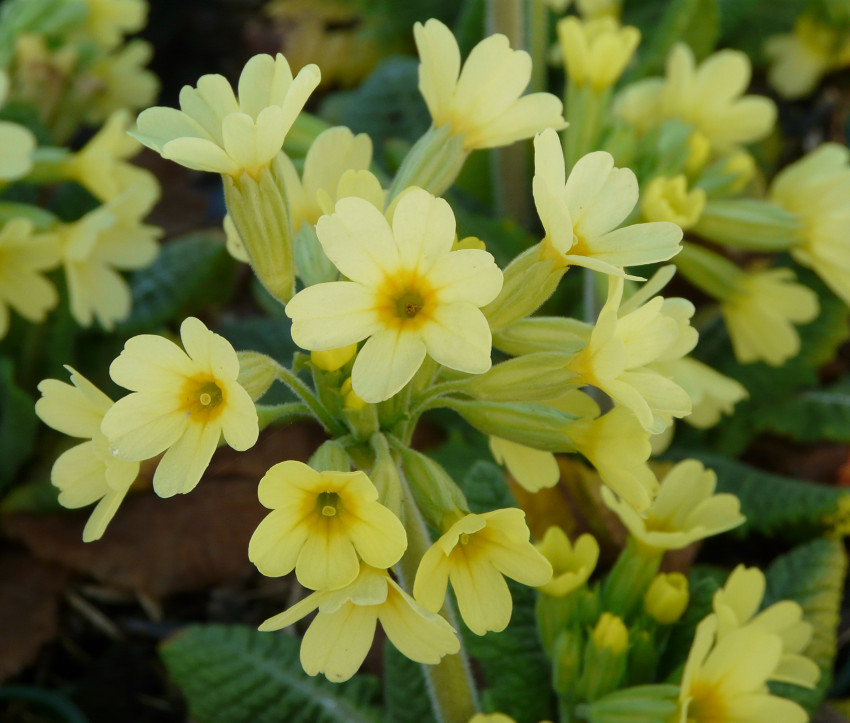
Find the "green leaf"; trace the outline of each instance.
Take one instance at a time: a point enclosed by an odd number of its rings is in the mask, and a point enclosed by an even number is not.
[[[434,715],[425,677],[421,665],[401,654],[388,640],[384,647],[384,723],[438,723]]]
[[[0,67],[6,67],[13,57],[16,38],[25,33],[32,33],[42,36],[47,40],[54,40],[82,25],[89,11],[84,0],[6,0],[0,13]]]
[[[639,26],[647,44],[640,54],[640,60],[634,72],[630,77],[635,78],[662,74],[667,55],[675,43],[684,42],[690,46],[698,61],[707,56],[713,49],[717,41],[720,29],[720,19],[717,0],[673,0],[666,5],[661,16],[653,20],[651,15],[645,15]]]
[[[131,316],[117,328],[117,334],[126,336],[157,329],[171,320],[181,319],[211,304],[221,304],[229,298],[234,286],[236,262],[229,256],[221,239],[207,233],[196,233],[179,238],[164,244],[156,261],[149,267],[134,273],[130,280],[133,299]]]
[[[37,425],[33,399],[18,387],[15,380],[13,363],[10,359],[0,358],[0,490],[12,481],[16,473],[32,452]]]
[[[541,720],[554,718],[554,699],[550,683],[551,669],[538,636],[535,612],[536,593],[533,589],[508,581],[513,599],[513,611],[510,624],[504,631],[479,637],[463,627],[464,640],[469,652],[481,664],[487,683],[486,700],[493,709],[511,716],[519,723],[536,723]],[[483,512],[516,505],[506,485],[503,471],[491,462],[479,461],[474,463],[462,480],[461,486],[474,512]]]
[[[768,473],[721,455],[703,452],[691,453],[678,449],[670,455],[678,459],[689,457],[697,458],[718,475],[717,492],[732,493],[740,499],[742,512],[747,518],[744,524],[732,531],[733,535],[743,538],[753,534],[799,543],[810,540],[827,532],[844,533],[850,517],[850,493],[843,489]]]
[[[798,389],[818,387],[818,370],[834,358],[838,348],[850,335],[846,305],[831,293],[813,273],[806,269],[794,267],[800,281],[818,292],[821,310],[817,318],[809,324],[797,327],[801,341],[801,352],[780,367],[772,367],[762,363],[740,364],[734,358],[726,329],[719,319],[701,332],[696,355],[703,361],[719,371],[738,380],[747,388],[751,398],[736,405],[735,414],[716,427],[708,436],[716,450],[735,456],[743,452],[752,438],[759,432],[759,419],[770,415],[769,407]]]
[[[721,36],[723,44],[738,48],[746,52],[758,64],[763,56],[763,44],[766,38],[777,34],[791,32],[794,22],[806,6],[810,4],[809,0],[772,0],[768,4],[761,0],[718,0],[721,22]]]
[[[191,625],[160,646],[160,654],[171,676],[187,699],[191,718],[203,723],[376,723],[378,715],[372,705],[380,688],[374,677],[359,675],[342,684],[331,683],[321,676],[311,678],[302,670],[299,660],[300,639],[291,635],[263,633],[244,625]]]
[[[832,670],[837,648],[836,636],[840,619],[841,602],[847,568],[847,557],[842,540],[819,539],[794,549],[776,559],[766,570],[767,585],[764,606],[786,599],[794,600],[803,607],[805,619],[813,625],[813,636],[805,654],[816,662],[821,670],[821,677],[815,689],[809,690],[788,684],[770,684],[774,693],[797,701],[812,715],[824,698],[832,683]]]

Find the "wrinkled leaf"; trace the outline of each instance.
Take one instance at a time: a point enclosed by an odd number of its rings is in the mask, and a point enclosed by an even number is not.
[[[343,684],[330,683],[323,676],[309,677],[302,669],[299,660],[300,639],[283,633],[261,632],[247,626],[229,625],[194,625],[186,628],[160,646],[160,654],[171,676],[186,698],[192,718],[202,723],[373,723],[380,719],[372,706],[379,688],[378,682],[372,677],[360,675]]]

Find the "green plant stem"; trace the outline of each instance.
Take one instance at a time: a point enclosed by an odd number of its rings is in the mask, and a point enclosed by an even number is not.
[[[256,407],[259,419],[260,430],[274,424],[279,425],[288,424],[298,419],[304,418],[308,418],[312,416],[310,409],[306,404],[298,402],[292,402],[274,405],[267,405],[257,404]]]
[[[438,665],[423,665],[432,705],[438,723],[466,723],[478,710],[477,692],[461,637],[461,649],[457,654],[445,656]],[[413,499],[412,493],[402,473],[398,475],[402,486],[402,503],[409,546],[396,568],[401,584],[410,592],[421,558],[431,545],[431,539],[425,522]],[[440,612],[456,630],[458,625],[454,612],[448,604]]]
[[[322,425],[326,432],[335,436],[343,436],[347,430],[335,419],[321,403],[318,398],[300,378],[285,366],[278,364],[276,370],[276,378],[281,381],[306,405],[310,412]]]
[[[544,0],[526,0],[526,6],[528,33],[528,46],[532,61],[532,75],[528,92],[546,91],[546,75],[549,38],[549,10]]]

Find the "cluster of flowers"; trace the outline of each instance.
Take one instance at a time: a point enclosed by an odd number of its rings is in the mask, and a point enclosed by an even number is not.
[[[31,130],[11,121],[0,121],[0,191],[13,182],[46,186],[73,180],[87,189],[100,205],[73,222],[64,222],[42,207],[11,201],[0,201],[0,339],[8,333],[11,308],[32,323],[41,323],[60,300],[55,284],[44,275],[60,266],[64,271],[72,317],[82,326],[90,326],[96,321],[108,330],[130,314],[130,289],[119,271],[147,267],[157,255],[160,230],[143,222],[160,196],[159,184],[152,174],[128,162],[142,147],[125,133],[132,122],[131,111],[151,103],[159,86],[156,77],[140,67],[150,58],[150,47],[139,39],[123,44],[124,34],[139,31],[146,21],[147,6],[144,0],[62,0],[37,8],[31,3],[10,3],[4,10],[4,31],[15,40],[6,72],[0,68],[0,109],[21,104],[37,110],[40,122],[57,145],[40,145]],[[105,121],[102,128],[77,152],[60,145],[78,129],[81,122],[98,124]],[[63,22],[42,27],[38,22],[63,18]]]
[[[672,221],[685,230],[686,238],[674,264],[690,282],[718,302],[738,360],[745,363],[761,361],[778,367],[801,350],[795,325],[812,321],[820,311],[816,293],[797,281],[793,269],[775,263],[778,252],[787,251],[797,263],[810,268],[846,303],[850,303],[850,247],[843,229],[849,212],[850,155],[845,147],[827,143],[785,169],[768,183],[743,145],[764,139],[776,127],[776,107],[769,98],[743,94],[752,76],[748,55],[736,50],[719,50],[697,65],[692,50],[684,43],[675,44],[667,58],[665,76],[632,82],[612,96],[612,90],[639,42],[638,29],[621,26],[613,14],[615,8],[583,20],[572,15],[559,21],[559,35],[568,79],[567,116],[572,128],[584,131],[574,137],[574,153],[602,148],[610,151],[619,163],[637,168],[642,191],[640,213],[647,221]],[[750,259],[746,268],[696,241],[707,241],[726,246],[732,258],[744,250]]]
[[[604,150],[582,154],[568,169],[558,132],[566,127],[560,100],[547,93],[522,94],[532,74],[530,58],[498,34],[482,40],[463,64],[456,40],[446,26],[434,19],[413,28],[421,59],[419,85],[434,123],[407,155],[388,189],[370,171],[370,140],[335,127],[316,138],[300,174],[281,149],[285,137],[319,80],[319,69],[308,65],[294,77],[284,56],[254,56],[242,71],[237,94],[221,76],[209,75],[181,91],[180,109],[154,108],[142,112],[132,136],[185,167],[223,175],[230,242],[292,319],[292,338],[303,350],[290,369],[257,352],[239,352],[193,317],[181,325],[182,348],[159,336],[132,337],[109,369],[113,381],[132,392],[114,403],[73,370],[71,382],[44,380],[36,411],[47,424],[85,441],[58,459],[52,476],[66,506],[99,503],[85,530],[86,540],[100,537],[144,460],[162,454],[152,484],[162,497],[194,489],[222,438],[237,451],[252,447],[262,425],[301,416],[315,416],[331,437],[306,464],[286,460],[270,469],[259,484],[260,502],[271,510],[251,538],[249,557],[266,576],[294,575],[312,594],[261,625],[265,631],[285,627],[318,609],[301,645],[304,670],[340,681],[352,676],[365,658],[379,620],[391,642],[414,661],[451,666],[461,648],[446,595],[450,582],[464,623],[476,635],[506,628],[513,605],[506,577],[541,589],[540,628],[554,662],[557,689],[573,691],[575,705],[604,705],[604,696],[625,682],[629,626],[651,642],[653,625],[668,625],[681,615],[682,579],[656,576],[662,553],[741,524],[738,502],[732,495],[714,495],[714,475],[693,460],[678,464],[660,483],[648,465],[652,437],[693,412],[705,424],[715,423],[741,394],[734,383],[686,356],[697,343],[691,302],[658,295],[673,273],[667,266],[634,291],[625,268],[666,261],[681,251],[682,228],[667,218],[627,224],[639,200],[638,179]],[[445,469],[409,445],[420,414],[436,407],[450,408],[483,433],[520,482],[533,491],[558,482],[553,452],[580,452],[602,475],[604,502],[620,516],[634,538],[601,590],[586,587],[599,550],[590,536],[571,543],[556,529],[534,547],[522,510],[511,508],[475,513]],[[764,720],[774,713],[798,720],[799,706],[769,693],[767,679],[813,680],[812,664],[799,655],[811,633],[793,602],[754,616],[762,600],[748,572],[735,573],[715,602],[716,612],[700,628],[675,702],[663,686],[659,697],[685,721]],[[451,186],[470,152],[533,137],[535,149],[533,195],[545,236],[501,271],[479,238],[457,238],[454,212],[440,195]],[[607,299],[595,324],[562,317],[533,316],[573,265],[607,276]],[[273,406],[256,403],[276,380],[287,384],[300,401]],[[584,664],[567,671],[563,647],[582,646]],[[612,400],[604,414],[589,386]],[[570,613],[576,594],[596,601]],[[748,668],[731,688],[731,665]],[[744,643],[749,657],[732,660],[731,652]],[[491,366],[493,347],[511,358]],[[612,672],[601,682],[596,662]],[[309,369],[313,388],[297,375]],[[451,692],[433,685],[435,697]]]

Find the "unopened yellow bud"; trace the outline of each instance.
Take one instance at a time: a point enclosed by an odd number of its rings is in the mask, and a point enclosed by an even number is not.
[[[366,402],[359,397],[353,390],[352,387],[351,379],[349,376],[341,386],[340,392],[343,397],[343,402],[346,409],[353,411],[358,411],[362,409],[366,406]]]
[[[723,169],[726,173],[734,176],[734,181],[728,186],[728,192],[732,194],[737,193],[747,186],[755,175],[756,171],[756,165],[754,157],[745,151],[738,151],[729,156],[723,165]]]
[[[559,40],[570,82],[580,86],[590,85],[598,92],[611,87],[618,81],[640,41],[640,33],[637,28],[629,26],[621,26],[617,20],[609,16],[601,17],[583,22],[573,16],[560,20],[557,26]]]
[[[662,625],[670,625],[679,620],[684,613],[689,602],[689,589],[687,577],[680,573],[660,573],[653,580],[646,592],[644,598],[644,606],[647,613],[657,622]]]
[[[591,634],[592,642],[598,650],[609,650],[615,654],[625,651],[628,645],[628,631],[623,621],[620,617],[607,612],[603,612],[599,619]]]
[[[332,372],[338,370],[350,361],[355,355],[357,351],[357,344],[352,344],[347,346],[323,351],[315,351],[311,352],[311,360],[314,365],[322,370]]]
[[[644,218],[649,222],[664,221],[675,223],[683,229],[687,229],[697,222],[706,204],[706,192],[699,188],[688,190],[686,177],[682,174],[671,178],[661,177],[654,178],[647,186],[642,196],[641,207]]]
[[[711,145],[710,141],[706,135],[696,129],[692,132],[687,141],[689,153],[686,163],[685,169],[688,175],[692,175],[701,170],[708,160],[710,155]]]

